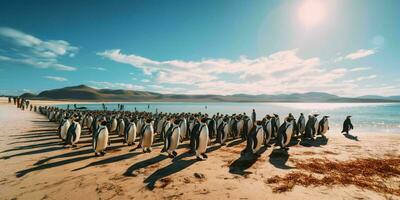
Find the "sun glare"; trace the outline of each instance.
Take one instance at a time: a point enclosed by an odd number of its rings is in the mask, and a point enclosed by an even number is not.
[[[326,6],[323,1],[319,0],[306,0],[301,3],[301,4],[298,9],[298,17],[303,26],[307,27],[308,28],[314,27],[322,23],[326,17],[326,13],[327,11]]]

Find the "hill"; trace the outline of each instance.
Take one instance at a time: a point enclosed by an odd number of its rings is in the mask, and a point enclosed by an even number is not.
[[[109,89],[97,89],[84,85],[77,85],[79,86],[74,86],[57,89],[43,91],[36,95],[30,93],[26,93],[20,96],[31,99],[54,100],[64,100],[87,101],[121,101],[140,102],[144,101],[167,102],[220,102],[224,101],[231,102],[400,102],[399,96],[390,97],[372,96],[366,96],[354,98],[348,98],[330,94],[329,93],[315,92],[271,95],[264,94],[258,95],[239,94],[229,95],[196,95],[174,94],[165,94],[143,91],[123,90],[119,89],[115,90]]]

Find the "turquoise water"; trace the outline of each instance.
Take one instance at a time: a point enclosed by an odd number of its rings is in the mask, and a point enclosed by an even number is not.
[[[155,102],[145,103],[147,102],[139,103],[123,103],[125,106],[125,110],[134,110],[135,108],[139,111],[148,111],[155,112],[156,108],[160,112],[197,112],[208,113],[209,115],[216,114],[217,112],[226,114],[241,113],[246,112],[249,116],[253,108],[256,110],[258,120],[268,113],[277,113],[282,118],[291,112],[297,118],[301,112],[307,115],[310,113],[317,113],[330,116],[330,122],[331,130],[338,133],[346,116],[349,115],[353,116],[352,121],[355,127],[355,132],[387,132],[400,133],[400,103],[232,103],[234,102],[198,103],[168,102],[163,103]],[[102,109],[101,103],[97,104],[80,104],[77,106],[84,106],[91,110]],[[113,110],[117,109],[118,102],[113,103],[106,103],[108,110]],[[65,109],[68,105],[59,105],[57,106]],[[74,106],[70,104],[70,109]]]

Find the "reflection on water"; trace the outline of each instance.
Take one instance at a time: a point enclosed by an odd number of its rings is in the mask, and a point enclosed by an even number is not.
[[[244,103],[222,102],[215,103],[205,102],[201,103],[165,102],[164,103],[156,102],[147,103],[145,102],[137,103],[123,103],[125,106],[125,110],[134,110],[135,108],[139,111],[162,112],[198,112],[207,113],[211,115],[218,113],[228,114],[239,113],[246,113],[250,116],[252,109],[256,109],[258,119],[262,118],[268,113],[278,113],[282,118],[292,112],[294,116],[298,117],[301,112],[307,115],[311,113],[317,113],[330,116],[330,125],[332,130],[338,132],[342,125],[342,123],[347,115],[351,115],[353,123],[357,131],[362,131],[395,132],[400,133],[400,103]],[[101,104],[79,104],[79,106],[84,106],[91,110],[102,109]],[[117,109],[117,103],[106,103],[107,109],[112,110]],[[59,105],[59,107],[66,108],[68,105]],[[74,107],[70,104],[70,108]]]

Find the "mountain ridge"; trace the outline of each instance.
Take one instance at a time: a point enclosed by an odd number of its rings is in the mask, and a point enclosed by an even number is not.
[[[90,87],[86,85],[77,85],[57,89],[45,90],[36,95],[29,93],[25,93],[20,96],[30,99],[45,100],[64,100],[87,101],[103,101],[107,102],[112,101],[120,101],[141,102],[145,101],[164,102],[215,102],[291,102],[356,102],[364,103],[375,102],[400,102],[400,96],[396,96],[386,97],[374,95],[369,95],[353,98],[347,97],[343,97],[323,92],[291,93],[293,94],[276,94],[278,95],[266,94],[253,95],[247,94],[219,95],[211,94],[200,95],[178,94],[165,94],[154,92],[116,89],[98,89]]]

